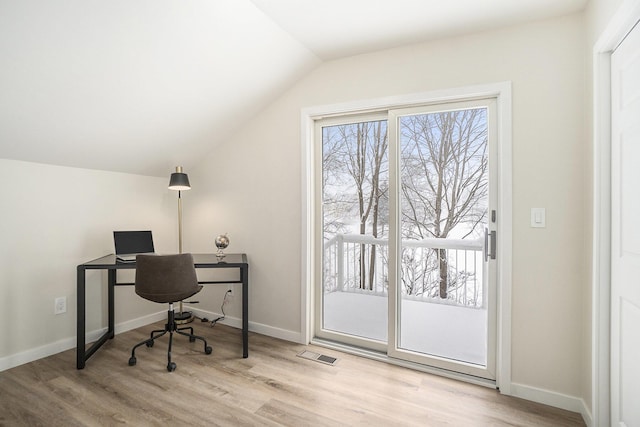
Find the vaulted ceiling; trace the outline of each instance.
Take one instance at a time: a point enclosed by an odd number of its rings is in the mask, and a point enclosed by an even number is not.
[[[0,0],[0,158],[165,177],[177,163],[188,167],[227,138],[302,76],[325,61],[437,38],[449,37],[574,13],[584,9],[586,0],[181,0]]]

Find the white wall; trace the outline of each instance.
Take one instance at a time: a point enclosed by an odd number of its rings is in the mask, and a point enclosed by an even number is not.
[[[3,326],[0,343],[0,370],[68,348],[75,348],[76,316],[76,265],[114,251],[112,231],[118,229],[149,229],[153,231],[157,251],[177,252],[176,194],[166,188],[169,179],[55,166],[0,159],[0,204],[0,299],[3,303],[0,312],[0,322]],[[106,327],[106,311],[101,307],[105,301],[106,275],[91,271],[87,276],[87,332]],[[132,287],[116,289],[116,323],[124,323],[159,312],[164,313],[165,308],[143,300],[135,295]],[[54,316],[54,297],[67,296],[67,313]]]
[[[587,21],[587,39],[591,49],[599,36],[605,28],[614,14],[620,7],[623,3],[636,1],[638,0],[590,0],[585,14]]]
[[[558,396],[579,397],[582,393],[584,323],[583,296],[588,289],[586,282],[585,195],[588,186],[584,181],[589,155],[585,141],[585,48],[582,16],[578,15],[526,26],[410,46],[326,63],[306,77],[247,125],[224,145],[216,149],[191,175],[203,187],[191,200],[190,220],[207,232],[188,231],[193,247],[211,249],[213,234],[229,231],[233,252],[247,252],[250,258],[250,318],[253,325],[267,325],[282,336],[301,336],[300,302],[301,226],[301,164],[300,111],[305,107],[502,81],[513,81],[513,184],[514,196],[512,382],[522,385],[518,390],[542,390]],[[530,207],[547,207],[547,229],[529,228]]]

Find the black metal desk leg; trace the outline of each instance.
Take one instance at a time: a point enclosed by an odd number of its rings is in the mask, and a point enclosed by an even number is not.
[[[113,339],[115,335],[115,314],[114,316],[115,299],[114,292],[116,280],[116,269],[109,269],[108,272],[108,330],[109,338]]]
[[[245,268],[241,268],[242,282],[242,329],[243,351],[243,358],[248,358],[248,314],[249,316],[248,307],[248,264]]]
[[[86,304],[85,297],[85,269],[78,265],[77,270],[77,345],[77,369],[83,369],[85,366],[85,321]]]

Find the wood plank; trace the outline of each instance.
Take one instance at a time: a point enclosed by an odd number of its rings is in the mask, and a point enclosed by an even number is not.
[[[189,425],[324,426],[348,425],[423,426],[453,425],[476,426],[584,426],[581,415],[503,395],[494,390],[314,346],[306,346],[256,334],[250,334],[251,351],[248,359],[241,359],[240,331],[220,324],[211,329],[209,323],[192,323],[197,334],[205,337],[214,348],[212,355],[205,355],[199,342],[189,343],[187,337],[175,336],[172,357],[178,366],[175,372],[166,372],[167,337],[160,338],[152,348],[141,347],[136,351],[137,366],[128,366],[131,347],[148,336],[150,330],[164,327],[160,322],[119,335],[105,344],[88,362],[84,370],[75,370],[75,350],[67,351],[5,371],[0,373],[0,425],[15,426],[29,425],[68,426],[128,424],[137,425],[164,425],[177,422]],[[338,358],[336,365],[332,366],[297,357],[304,349]]]

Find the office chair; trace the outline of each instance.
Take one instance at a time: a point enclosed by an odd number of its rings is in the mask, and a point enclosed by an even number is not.
[[[175,319],[173,303],[186,299],[199,292],[203,288],[198,283],[192,255],[188,253],[175,255],[137,255],[136,263],[135,292],[141,297],[154,302],[169,303],[168,320],[164,330],[156,330],[152,331],[149,338],[137,344],[133,347],[129,361],[130,366],[136,365],[135,349],[143,345],[153,347],[155,340],[169,332],[167,371],[171,372],[176,370],[176,365],[171,359],[173,332],[189,337],[189,341],[201,340],[204,344],[204,354],[212,354],[212,349],[203,337],[194,335],[193,327],[184,327],[178,328]],[[189,329],[190,333],[182,332]]]

